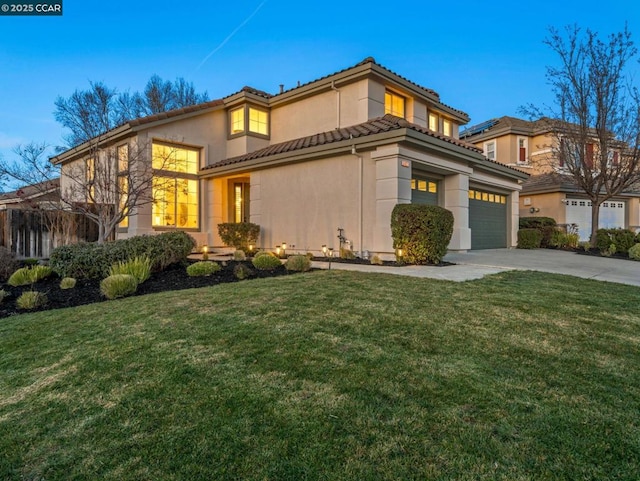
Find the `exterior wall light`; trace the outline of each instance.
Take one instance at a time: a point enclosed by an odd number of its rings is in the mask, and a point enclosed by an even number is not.
[[[536,213],[540,211],[540,208],[532,207],[529,210],[530,213]]]

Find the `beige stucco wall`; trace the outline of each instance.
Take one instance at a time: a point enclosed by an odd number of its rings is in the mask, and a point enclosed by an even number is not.
[[[360,236],[365,249],[370,245],[371,229],[361,231],[360,195],[360,159],[355,154],[336,157],[283,166],[251,173],[251,221],[262,226],[260,245],[264,248],[271,249],[285,242],[290,246],[294,245],[293,251],[318,253],[323,244],[338,249],[337,228],[343,228],[345,237],[350,240],[355,251],[361,251]],[[371,162],[367,153],[362,155],[363,172],[362,185],[369,186],[362,191],[363,225],[370,225],[370,206],[372,198],[371,179]]]
[[[562,201],[566,196],[566,194],[558,192],[553,193],[533,194],[521,194],[519,203],[520,217],[550,217],[555,219],[557,223],[562,224],[566,223],[566,212],[565,205]],[[533,213],[529,212],[531,208],[536,209],[540,210]],[[525,206],[528,198],[530,204]]]
[[[368,121],[370,97],[368,80],[364,79],[354,83],[337,87],[338,91],[330,90],[287,104],[274,106],[271,110],[271,144],[277,143],[336,129],[338,126],[345,127]],[[384,90],[381,98],[384,100]],[[341,113],[338,119],[338,109]]]

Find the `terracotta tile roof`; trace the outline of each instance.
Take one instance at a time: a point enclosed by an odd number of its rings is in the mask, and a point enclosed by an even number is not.
[[[577,188],[574,180],[568,175],[552,172],[553,173],[548,173],[530,176],[530,178],[522,183],[523,191],[555,188],[568,188],[573,189]]]
[[[205,170],[241,163],[247,161],[321,145],[363,137],[370,135],[407,128],[453,144],[478,153],[483,151],[470,143],[442,135],[392,115],[388,114],[384,116],[366,122],[349,127],[332,130],[276,144],[242,155],[222,160],[203,168]]]
[[[199,104],[193,105],[156,114],[131,120],[122,124],[124,125],[128,124],[133,127],[145,124],[186,114],[224,105],[222,98],[210,101],[204,102]]]
[[[240,93],[243,92],[249,93],[267,99],[274,97],[275,96],[267,92],[248,86],[244,86],[241,90],[225,96],[224,99],[231,97]]]

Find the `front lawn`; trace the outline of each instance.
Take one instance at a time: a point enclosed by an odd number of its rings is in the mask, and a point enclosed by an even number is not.
[[[466,283],[459,283],[342,271],[322,271],[300,276],[289,276],[129,298],[122,300],[0,319],[0,479],[5,480],[414,480],[640,480],[640,292],[639,288],[540,273],[513,271]]]

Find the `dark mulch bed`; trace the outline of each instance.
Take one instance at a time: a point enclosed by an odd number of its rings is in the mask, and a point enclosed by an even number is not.
[[[619,253],[615,253],[609,256],[603,256],[599,249],[591,249],[587,250],[581,249],[574,249],[577,254],[590,256],[601,257],[611,258],[624,260],[631,261],[635,261],[629,258],[627,254]]]
[[[282,266],[270,271],[260,271],[255,269],[249,261],[244,262],[228,261],[219,272],[207,277],[189,277],[186,272],[186,265],[178,264],[171,266],[162,272],[152,274],[148,280],[139,286],[137,292],[133,295],[141,295],[172,290],[177,290],[210,286],[218,284],[238,281],[233,272],[235,265],[242,262],[251,270],[251,274],[247,279],[273,277],[287,275],[288,271]],[[106,301],[107,299],[100,293],[99,280],[78,280],[74,288],[65,290],[59,289],[60,278],[56,275],[35,284],[32,289],[45,293],[48,299],[48,303],[45,307],[31,311],[56,309],[76,306]],[[26,311],[17,309],[15,301],[24,291],[31,291],[31,286],[14,287],[4,284],[0,288],[10,294],[0,304],[0,318],[18,314]]]

